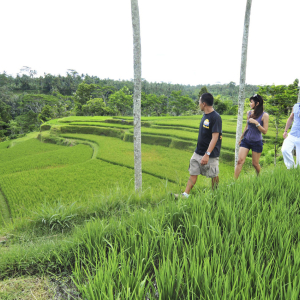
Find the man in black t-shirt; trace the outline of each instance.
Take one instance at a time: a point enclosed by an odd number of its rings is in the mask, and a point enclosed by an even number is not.
[[[185,191],[181,196],[188,198],[190,191],[196,183],[198,175],[202,175],[212,179],[212,186],[213,190],[218,184],[219,180],[218,173],[219,175],[219,158],[221,146],[222,134],[222,120],[220,116],[213,108],[214,97],[209,93],[205,93],[200,96],[199,104],[200,108],[204,113],[200,123],[197,147],[190,161],[189,171],[190,175]],[[175,194],[175,198],[177,198],[181,195]]]

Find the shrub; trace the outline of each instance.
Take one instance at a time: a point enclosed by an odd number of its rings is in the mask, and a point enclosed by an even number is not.
[[[45,124],[43,124],[40,126],[40,130],[43,131],[47,131],[51,129],[51,125]]]

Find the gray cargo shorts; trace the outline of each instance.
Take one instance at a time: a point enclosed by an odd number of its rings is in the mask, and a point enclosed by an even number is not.
[[[194,153],[190,160],[189,171],[190,175],[202,175],[211,178],[217,177],[219,173],[219,157],[211,158],[209,158],[208,163],[205,165],[201,165],[200,162],[203,156],[199,155],[196,153]]]

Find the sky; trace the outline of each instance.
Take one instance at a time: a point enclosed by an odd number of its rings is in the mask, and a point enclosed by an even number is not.
[[[130,0],[12,0],[8,1],[0,0],[1,45],[0,50],[0,71],[15,76],[24,65],[36,70],[39,77],[46,73],[66,75],[68,69],[76,70],[80,74],[86,74],[104,78],[129,80],[133,78],[133,45]],[[142,59],[142,77],[150,82],[162,82],[194,85],[203,84],[228,83],[232,81],[239,84],[241,55],[246,0],[139,0]],[[259,85],[274,84],[289,84],[300,77],[299,24],[300,0],[252,0],[248,48],[246,83]]]

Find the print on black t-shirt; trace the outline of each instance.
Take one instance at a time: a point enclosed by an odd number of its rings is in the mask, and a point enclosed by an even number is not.
[[[222,136],[222,120],[220,116],[216,111],[212,111],[212,112],[208,114],[204,114],[201,120],[199,128],[199,132],[197,146],[195,152],[200,155],[203,156],[207,150],[210,142],[212,138],[212,133],[219,132],[219,137],[215,147],[211,153],[210,157],[219,157],[220,155],[221,144]]]

